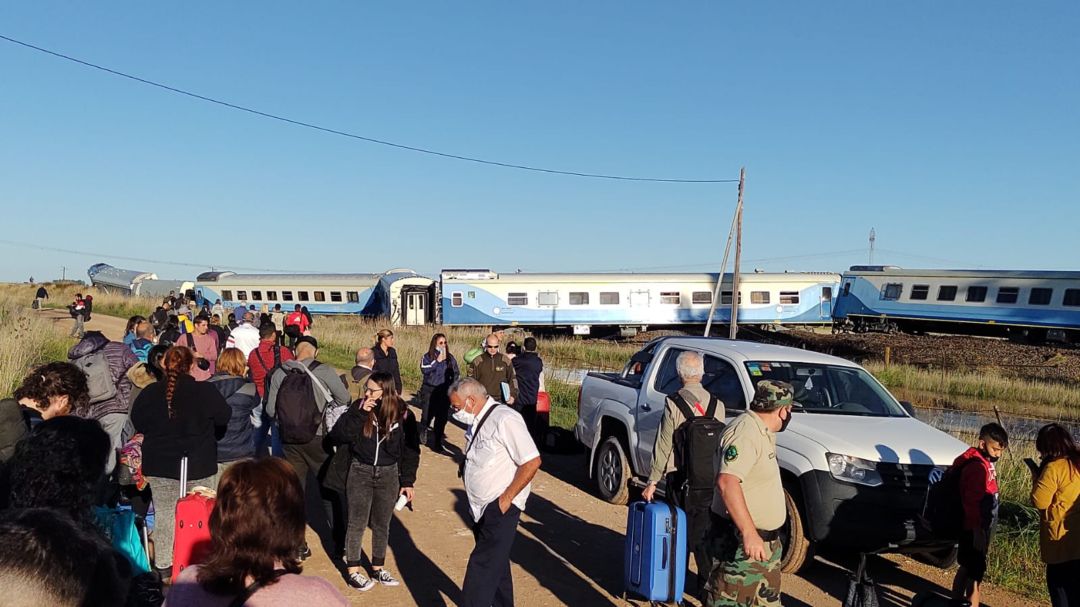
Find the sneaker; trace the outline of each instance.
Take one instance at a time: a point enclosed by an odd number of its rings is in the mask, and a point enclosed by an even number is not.
[[[366,592],[375,586],[375,581],[360,572],[353,572],[348,574],[346,580],[349,586],[357,589],[362,592]]]
[[[384,568],[374,571],[373,578],[384,586],[399,586],[399,581],[395,578]]]
[[[298,557],[301,563],[312,556],[312,552],[306,543],[299,552]]]

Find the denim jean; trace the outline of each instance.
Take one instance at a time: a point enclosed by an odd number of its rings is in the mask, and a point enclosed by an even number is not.
[[[384,566],[389,530],[389,525],[400,490],[400,484],[397,464],[389,466],[372,466],[353,461],[350,465],[346,486],[348,521],[346,537],[346,564],[351,567],[360,566],[363,535],[366,528],[370,525],[372,532],[371,565],[377,567]]]
[[[284,452],[279,430],[276,421],[263,413],[262,416],[262,425],[258,428],[254,429],[253,438],[256,458],[266,457],[268,447],[270,455],[277,457],[284,457]]]

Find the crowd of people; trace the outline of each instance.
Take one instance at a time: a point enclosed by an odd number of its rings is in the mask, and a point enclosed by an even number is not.
[[[158,605],[167,597],[169,605],[240,604],[253,593],[278,600],[321,599],[328,604],[345,604],[345,599],[325,581],[297,576],[311,551],[304,537],[305,522],[333,530],[334,549],[328,555],[344,565],[346,583],[359,591],[400,585],[386,563],[392,513],[413,500],[423,445],[446,457],[445,427],[451,415],[468,428],[462,473],[475,521],[477,544],[463,587],[469,605],[513,604],[508,553],[540,456],[515,397],[532,405],[533,420],[542,371],[534,340],[526,340],[528,370],[515,376],[512,355],[499,354],[499,335],[487,337],[484,357],[477,356],[464,374],[444,334],[436,334],[418,364],[423,379],[414,401],[420,412],[415,415],[406,400],[393,331],[379,330],[372,345],[356,351],[355,366],[342,374],[318,360],[319,346],[310,316],[300,306],[288,316],[239,306],[221,323],[220,302],[170,296],[148,317],[130,317],[121,342],[85,328],[90,304],[81,295],[72,306],[79,339],[63,362],[51,362],[31,370],[11,398],[0,402],[0,453],[4,484],[0,491],[0,545],[26,541],[40,548],[31,563],[0,558],[0,582],[18,579],[28,604],[95,605]],[[213,545],[209,559],[195,567],[174,568],[174,533],[177,504],[192,491],[217,492],[209,525]],[[120,546],[104,512],[131,512],[137,531],[145,533],[146,565]],[[306,521],[303,495],[316,490],[323,501],[322,521]],[[86,544],[86,562],[76,562],[60,548],[64,534]],[[33,583],[20,576],[55,568]],[[372,535],[365,560],[362,545],[367,529]]]

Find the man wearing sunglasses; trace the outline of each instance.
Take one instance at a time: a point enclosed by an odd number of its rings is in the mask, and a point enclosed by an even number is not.
[[[513,366],[509,358],[499,351],[500,345],[500,338],[494,333],[485,337],[484,352],[470,363],[470,376],[482,384],[492,397],[508,405],[513,405],[518,393],[518,388]]]

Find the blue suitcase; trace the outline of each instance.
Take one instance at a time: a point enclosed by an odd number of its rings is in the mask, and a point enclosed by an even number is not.
[[[685,512],[671,504],[636,502],[629,507],[624,560],[624,580],[626,589],[650,601],[681,603],[685,584],[687,557],[686,531],[687,527]]]

